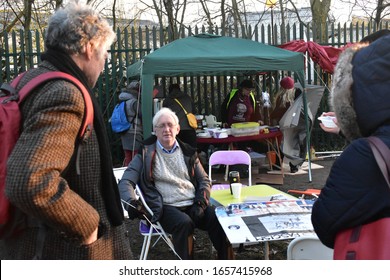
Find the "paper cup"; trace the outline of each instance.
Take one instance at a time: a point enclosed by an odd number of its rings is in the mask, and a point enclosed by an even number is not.
[[[242,183],[233,183],[231,184],[233,195],[233,197],[237,199],[240,198],[241,195]]]

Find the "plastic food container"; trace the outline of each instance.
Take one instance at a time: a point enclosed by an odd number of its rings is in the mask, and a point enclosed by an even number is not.
[[[218,129],[220,130],[215,130],[213,134],[213,137],[216,138],[227,138],[228,136],[228,134],[226,130],[224,129]]]
[[[259,133],[260,127],[258,123],[256,122],[243,122],[241,123],[235,123],[231,125],[231,134],[234,136],[245,136],[258,135]]]

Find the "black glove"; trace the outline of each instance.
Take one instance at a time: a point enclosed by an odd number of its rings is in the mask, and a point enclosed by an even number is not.
[[[194,204],[191,208],[189,212],[189,215],[196,225],[197,224],[201,221],[200,220],[204,217],[204,209],[198,204]]]
[[[147,211],[140,200],[132,200],[128,206],[128,213],[129,219],[133,220],[133,219],[137,218],[141,219],[145,219],[144,215],[145,215],[149,218]]]

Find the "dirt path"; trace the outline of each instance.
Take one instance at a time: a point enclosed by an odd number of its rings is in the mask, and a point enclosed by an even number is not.
[[[268,184],[282,191],[286,192],[290,189],[322,188],[324,184],[334,161],[333,159],[323,160],[313,161],[313,163],[323,166],[321,169],[312,169],[312,180],[310,183],[308,174],[296,175],[285,175],[282,185],[276,184],[274,185]],[[194,258],[204,260],[215,259],[215,252],[211,250],[211,244],[206,233],[199,231],[195,231],[194,252]],[[247,260],[264,259],[264,246],[260,244],[234,249],[236,259],[243,260]],[[129,230],[128,232],[131,245],[135,258],[138,258],[142,245],[143,239],[138,230],[138,220],[128,221],[127,222]],[[170,259],[176,259],[175,255],[171,252],[161,239],[154,248],[151,248],[148,259],[159,259],[163,260]],[[270,259],[286,259],[286,249],[289,241],[281,241],[279,242],[271,242],[270,247]],[[2,241],[0,241],[0,259],[4,259],[1,254],[2,250]]]
[[[308,174],[296,175],[285,175],[283,185],[271,185],[274,187],[286,192],[290,189],[301,189],[314,188],[321,189],[325,183],[334,159],[329,159],[325,160],[321,160],[313,161],[313,163],[323,166],[323,168],[312,170],[312,180],[310,183]],[[211,252],[211,244],[206,233],[201,231],[195,231],[195,239],[194,258],[203,260],[214,259],[216,258],[215,252]],[[258,244],[234,249],[236,259],[243,260],[247,260],[264,259],[264,247],[262,244]],[[129,228],[130,240],[134,256],[138,257],[141,251],[142,239],[138,231],[138,221],[129,221]],[[161,239],[155,247],[150,249],[148,259],[176,259],[173,253],[168,248],[166,244]],[[270,259],[279,260],[286,259],[286,249],[289,241],[270,242]]]

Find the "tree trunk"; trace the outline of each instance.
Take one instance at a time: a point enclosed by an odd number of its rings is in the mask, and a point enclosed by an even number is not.
[[[331,0],[310,0],[312,15],[312,19],[313,23],[312,25],[314,29],[313,32],[313,41],[321,43],[322,42],[327,42],[326,31],[326,22],[330,9]]]

